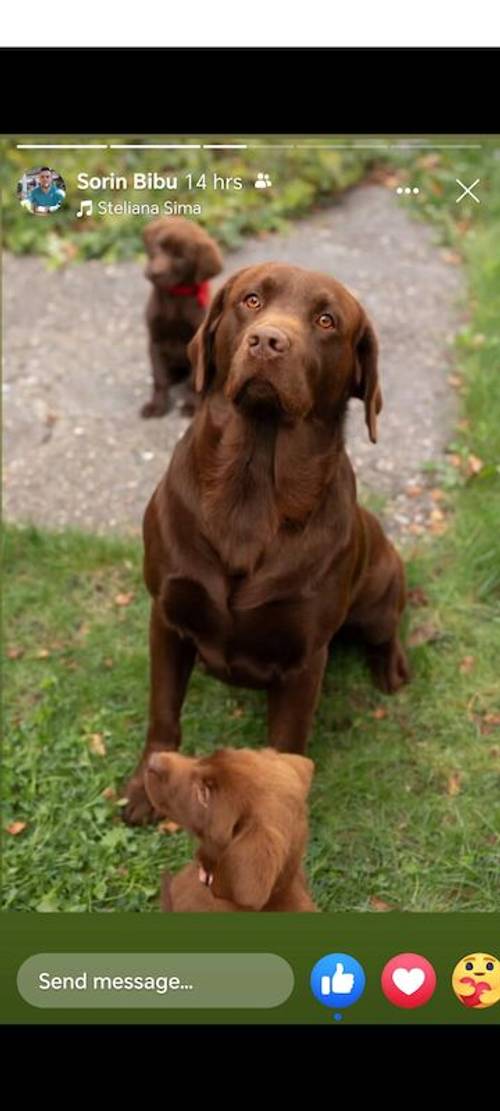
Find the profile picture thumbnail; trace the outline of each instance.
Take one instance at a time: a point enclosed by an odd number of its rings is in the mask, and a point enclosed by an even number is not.
[[[34,215],[47,215],[58,210],[65,199],[66,193],[66,187],[63,179],[58,171],[44,165],[37,168],[26,170],[17,184],[17,195],[22,206]]]

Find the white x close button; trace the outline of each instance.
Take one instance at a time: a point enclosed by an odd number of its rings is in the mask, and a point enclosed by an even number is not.
[[[460,179],[455,179],[457,184],[460,186],[463,191],[456,199],[457,204],[461,202],[466,196],[470,196],[477,204],[481,203],[478,197],[473,193],[473,189],[480,183],[480,179],[476,179],[470,186],[466,186]]]

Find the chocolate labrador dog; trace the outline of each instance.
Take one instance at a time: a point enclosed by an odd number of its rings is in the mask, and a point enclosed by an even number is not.
[[[312,911],[316,909],[309,892],[302,862],[306,846],[308,830],[306,799],[310,788],[314,767],[311,759],[295,754],[279,753],[271,749],[254,750],[227,748],[202,758],[190,758],[177,753],[155,752],[150,756],[145,771],[146,790],[156,810],[177,822],[200,839],[196,858],[173,877],[167,872],[162,877],[162,909],[168,911]]]
[[[209,301],[208,279],[220,273],[223,263],[217,244],[199,225],[182,217],[162,217],[147,225],[144,232],[144,240],[148,256],[145,273],[152,286],[146,310],[146,319],[149,335],[149,350],[153,375],[152,399],[141,408],[143,418],[160,417],[169,410],[169,390],[171,385],[189,380],[191,370],[186,347],[205,317]],[[194,395],[186,386],[186,411],[192,412]]]
[[[177,445],[168,470],[149,503],[144,518],[145,580],[152,599],[150,634],[151,675],[149,725],[144,754],[125,791],[129,800],[124,817],[133,824],[148,821],[154,815],[142,783],[145,761],[152,751],[178,748],[181,738],[180,713],[194,661],[226,683],[266,689],[268,700],[268,743],[283,751],[304,753],[333,635],[343,628],[364,640],[375,681],[385,693],[396,691],[408,678],[407,662],[397,632],[406,597],[402,562],[374,516],[357,505],[355,477],[344,447],[344,423],[350,398],[362,399],[370,441],[375,442],[382,401],[377,368],[377,343],[373,328],[358,301],[332,277],[280,263],[267,263],[239,271],[217,292],[206,320],[189,347],[202,402],[192,424]]]

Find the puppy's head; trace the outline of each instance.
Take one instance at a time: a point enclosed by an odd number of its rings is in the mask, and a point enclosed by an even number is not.
[[[177,753],[156,753],[150,756],[145,775],[146,790],[155,808],[197,835],[201,842],[199,855],[204,868],[213,878],[212,889],[213,895],[231,900],[240,906],[256,910],[265,906],[280,878],[298,868],[307,837],[306,801],[313,773],[313,762],[307,758],[266,749],[258,751],[228,748],[201,759],[185,757]]]
[[[219,273],[222,268],[222,258],[216,244],[202,227],[182,217],[162,217],[148,224],[144,231],[144,240],[148,257],[144,275],[158,288],[165,291],[179,284],[186,283],[200,283]]]
[[[279,263],[266,263],[239,271],[217,292],[207,318],[191,342],[189,352],[195,371],[195,385],[200,392],[218,389],[245,414],[259,417],[266,413],[290,421],[302,419],[310,414],[320,420],[330,420],[343,413],[350,396],[364,400],[366,421],[371,441],[376,442],[376,418],[383,404],[377,370],[377,343],[373,329],[362,307],[346,288],[330,276]]]

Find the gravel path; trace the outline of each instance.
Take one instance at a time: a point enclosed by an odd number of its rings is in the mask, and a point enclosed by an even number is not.
[[[50,273],[39,258],[6,257],[4,268],[4,344],[6,356],[4,387],[4,510],[6,518],[59,528],[69,524],[100,532],[139,533],[144,507],[187,423],[176,410],[159,421],[142,421],[137,413],[150,388],[143,313],[148,290],[139,263],[102,264],[96,260]],[[294,225],[289,234],[249,241],[241,250],[227,255],[226,274],[242,266],[268,259],[289,261],[334,274],[362,300],[374,322],[381,342],[381,373],[385,404],[379,423],[379,444],[367,443],[361,403],[352,402],[347,443],[361,484],[386,499],[382,516],[394,536],[423,529],[432,507],[424,463],[442,456],[455,416],[455,398],[447,382],[451,343],[460,321],[461,273],[433,243],[431,229],[412,218],[390,190],[372,184],[352,190],[340,204]]]

